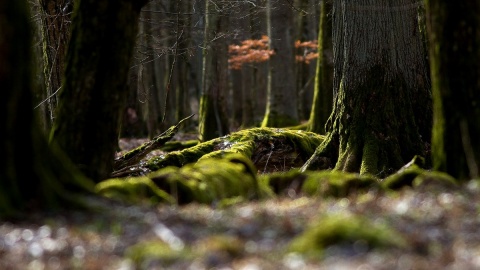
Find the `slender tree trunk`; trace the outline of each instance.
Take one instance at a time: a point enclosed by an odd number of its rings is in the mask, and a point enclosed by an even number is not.
[[[228,134],[229,130],[226,110],[224,106],[226,93],[228,89],[227,81],[228,83],[227,71],[228,67],[227,50],[227,45],[225,41],[225,30],[227,29],[228,17],[224,8],[225,3],[220,2],[206,1],[206,16],[203,58],[203,65],[202,94],[200,102],[199,125],[199,140],[204,141]]]
[[[89,177],[96,181],[102,180],[110,176],[113,166],[113,160],[118,144],[118,134],[120,127],[122,111],[125,107],[128,94],[126,84],[136,37],[140,10],[146,1],[120,0],[82,0],[76,2],[72,26],[72,33],[68,49],[64,84],[59,96],[59,104],[57,110],[57,115],[52,134],[54,139],[80,169]]]
[[[304,165],[303,169],[333,167],[338,170],[383,176],[390,174],[417,155],[426,156],[430,139],[431,117],[431,107],[429,81],[423,44],[418,22],[418,10],[420,3],[415,0],[403,0],[394,2],[387,0],[366,0],[350,1],[334,1],[333,17],[334,61],[334,87],[335,101],[332,114],[326,125],[328,136],[309,161]]]
[[[179,3],[179,7],[177,21],[178,25],[176,30],[178,39],[177,60],[177,69],[178,71],[176,93],[176,104],[175,121],[177,122],[191,114],[191,111],[188,105],[189,89],[189,85],[190,81],[189,76],[189,66],[188,64],[190,55],[191,37],[190,29],[191,27],[191,16],[189,15],[192,11],[192,4],[190,0],[181,0]]]
[[[70,34],[70,20],[72,9],[71,1],[67,0],[40,0],[39,2],[42,9],[41,19],[42,23],[43,48],[44,70],[44,76],[47,93],[49,117],[50,117],[49,128],[50,128],[55,117],[55,110],[58,104],[58,101],[56,95],[61,86],[65,60],[66,50]]]
[[[434,121],[432,139],[432,161],[435,169],[446,172],[459,179],[464,180],[479,177],[480,153],[480,64],[480,3],[476,1],[436,1],[426,0],[431,69],[434,110]]]
[[[288,1],[272,0],[267,0],[267,30],[269,38],[269,46],[270,50],[274,50],[274,55],[270,57],[269,64],[267,103],[265,115],[261,126],[282,127],[294,125],[298,123],[298,110],[295,86],[294,66],[295,62],[294,54],[293,15],[292,5]]]
[[[323,0],[320,5],[320,18],[318,40],[318,51],[319,55],[316,64],[316,71],[314,89],[314,94],[311,112],[309,121],[308,130],[316,133],[325,134],[325,125],[329,117],[332,110],[333,100],[333,52],[332,29],[332,0]]]
[[[43,132],[39,132],[33,113],[32,92],[32,81],[31,32],[26,1],[20,0],[0,1],[0,56],[0,82],[3,90],[0,102],[0,109],[3,116],[0,120],[0,151],[1,155],[8,158],[0,163],[0,218],[11,217],[16,217],[28,215],[30,210],[49,209],[71,206],[75,197],[72,192],[73,188],[77,190],[82,186],[83,193],[94,186],[76,170],[54,144],[49,148]]]

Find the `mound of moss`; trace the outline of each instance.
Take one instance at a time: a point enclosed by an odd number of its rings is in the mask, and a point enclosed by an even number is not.
[[[248,199],[254,199],[269,196],[271,192],[268,187],[257,182],[256,171],[251,161],[241,154],[230,154],[222,158],[216,158],[202,159],[195,163],[185,165],[181,168],[170,166],[143,176],[135,177],[109,179],[96,184],[96,192],[104,196],[115,199],[135,203],[147,201],[153,203],[163,202],[168,203],[188,203],[194,201],[202,203],[223,203],[228,204],[233,201],[237,202]]]
[[[326,215],[311,224],[307,230],[293,240],[289,246],[290,252],[297,252],[307,256],[318,257],[322,256],[326,248],[334,245],[338,245],[344,247],[350,247],[359,252],[363,252],[377,248],[394,247],[401,248],[406,246],[406,243],[399,233],[390,228],[384,224],[380,224],[373,222],[362,216],[342,213],[344,214],[334,214]]]
[[[187,164],[195,162],[201,159],[206,159],[214,157],[222,157],[228,154],[233,153],[241,154],[248,158],[252,159],[258,170],[273,164],[277,156],[281,156],[281,162],[285,165],[287,160],[289,165],[293,164],[297,166],[303,164],[314,152],[317,146],[324,140],[324,136],[311,132],[299,130],[295,130],[271,128],[252,128],[239,131],[220,138],[216,138],[196,145],[192,147],[178,151],[171,152],[165,155],[152,158],[145,165],[149,170],[154,171],[165,167],[172,166],[181,167]]]

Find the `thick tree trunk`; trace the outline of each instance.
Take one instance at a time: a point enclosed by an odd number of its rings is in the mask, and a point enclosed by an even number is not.
[[[227,45],[225,41],[225,31],[227,29],[228,18],[226,14],[221,14],[221,12],[226,12],[222,5],[229,6],[225,3],[215,3],[211,1],[206,1],[206,16],[203,58],[203,67],[202,94],[200,102],[199,125],[199,140],[206,141],[229,133],[227,114],[225,107],[225,96],[228,89],[227,80],[228,65],[227,52]]]
[[[313,102],[309,121],[308,130],[316,133],[323,134],[326,132],[325,125],[332,111],[333,99],[333,52],[332,29],[332,0],[323,0],[321,5],[318,41],[318,52],[319,54],[316,65],[316,70]]]
[[[30,18],[27,11],[26,1],[12,0],[10,1],[0,1],[0,60],[0,84],[4,90],[0,103],[0,112],[4,115],[0,119],[0,152],[6,159],[0,163],[0,218],[28,215],[26,210],[49,209],[70,206],[75,198],[71,192],[73,187],[78,190],[80,186],[85,190],[90,190],[94,186],[77,171],[54,145],[49,148],[43,133],[39,131],[33,115],[32,92],[31,42],[29,22]]]
[[[60,101],[57,110],[57,115],[52,134],[54,139],[80,169],[88,176],[96,181],[102,180],[110,175],[113,167],[113,160],[118,143],[118,134],[120,126],[122,113],[128,96],[126,83],[137,32],[138,20],[140,9],[146,1],[120,0],[82,0],[76,2],[72,26],[72,32],[67,54],[67,59],[64,84],[59,96]]]
[[[295,58],[294,59],[293,11],[292,6],[287,1],[277,0],[268,0],[267,13],[267,31],[269,38],[269,49],[274,51],[275,54],[270,57],[269,66],[266,112],[262,124],[263,127],[281,127],[290,126],[298,124],[298,111],[294,72]]]
[[[430,45],[430,56],[434,110],[434,121],[432,139],[432,161],[435,169],[446,172],[461,180],[476,178],[479,176],[480,154],[480,68],[479,64],[480,58],[480,3],[476,1],[434,1],[426,0],[429,41]]]
[[[417,16],[420,3],[413,0],[390,1],[386,0],[369,0],[347,1],[334,1],[333,19],[334,59],[334,88],[335,100],[332,114],[326,125],[328,137],[308,162],[304,165],[303,169],[333,167],[338,170],[383,176],[390,174],[417,155],[426,156],[430,138],[431,116],[431,107],[429,81],[424,50]]]

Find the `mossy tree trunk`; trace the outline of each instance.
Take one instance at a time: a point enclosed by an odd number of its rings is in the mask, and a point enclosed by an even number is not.
[[[434,119],[432,139],[432,161],[435,169],[446,172],[459,179],[470,179],[479,177],[480,153],[480,64],[480,3],[476,1],[434,1],[426,0],[428,33],[430,45],[430,56],[434,112]]]
[[[199,140],[205,141],[228,134],[229,131],[227,113],[225,106],[228,87],[228,67],[226,35],[228,20],[228,3],[220,1],[205,1],[205,8],[206,12],[205,19],[205,29],[203,58],[202,92],[200,101],[199,124]]]
[[[137,31],[139,13],[141,8],[147,1],[121,0],[80,0],[75,2],[71,39],[68,47],[66,63],[65,80],[59,95],[59,104],[57,108],[57,116],[52,132],[52,137],[86,175],[96,181],[107,178],[112,171],[115,152],[118,145],[118,133],[120,128],[122,112],[124,108],[128,94],[126,84]]]
[[[299,120],[297,98],[295,86],[296,80],[294,70],[295,61],[294,52],[294,28],[293,15],[294,11],[292,5],[289,1],[277,0],[267,0],[267,33],[269,37],[269,49],[274,51],[274,55],[270,56],[269,63],[266,112],[262,123],[262,127],[283,127],[297,125]]]
[[[93,189],[93,184],[83,177],[68,161],[55,145],[49,147],[43,132],[39,132],[32,109],[33,105],[32,98],[32,70],[30,17],[28,13],[26,1],[20,0],[11,0],[7,1],[0,1],[0,60],[0,82],[3,90],[0,102],[0,109],[3,116],[0,120],[0,154],[7,158],[0,162],[0,218],[26,216],[30,210],[49,209],[69,206],[75,198],[72,194],[73,189],[86,191]]]
[[[316,133],[323,134],[326,132],[325,125],[332,111],[333,99],[333,51],[332,28],[332,0],[323,0],[320,5],[320,16],[318,40],[318,53],[319,53],[316,64],[316,71],[314,89],[314,97],[308,125],[308,130]]]
[[[42,12],[41,16],[42,34],[44,79],[47,92],[46,95],[48,99],[47,103],[49,116],[48,128],[50,128],[55,117],[55,112],[58,102],[56,94],[61,86],[64,69],[64,65],[67,46],[70,35],[70,20],[72,9],[71,1],[65,0],[39,0]]]
[[[420,3],[413,0],[390,1],[384,0],[367,0],[347,1],[343,0],[333,2],[334,78],[334,92],[335,100],[332,113],[326,125],[328,137],[312,157],[303,167],[304,170],[333,167],[338,170],[383,176],[390,174],[417,155],[426,156],[430,139],[432,113],[428,74],[424,49],[417,16]]]

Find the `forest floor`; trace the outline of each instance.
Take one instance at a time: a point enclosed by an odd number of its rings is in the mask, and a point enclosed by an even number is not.
[[[454,189],[428,184],[416,189],[408,187],[389,193],[374,189],[340,198],[324,198],[304,196],[297,194],[281,195],[271,199],[241,202],[227,206],[211,205],[192,203],[184,205],[129,205],[96,197],[88,200],[96,211],[72,211],[54,214],[48,213],[35,214],[28,219],[17,222],[0,222],[0,269],[214,269],[418,269],[480,269],[480,182],[472,180]],[[336,243],[328,246],[317,257],[308,257],[290,250],[288,245],[314,223],[320,226],[325,215],[363,216],[373,224],[383,224],[388,226],[405,241],[406,245],[401,247],[372,248],[366,243],[359,240],[351,243]]]

